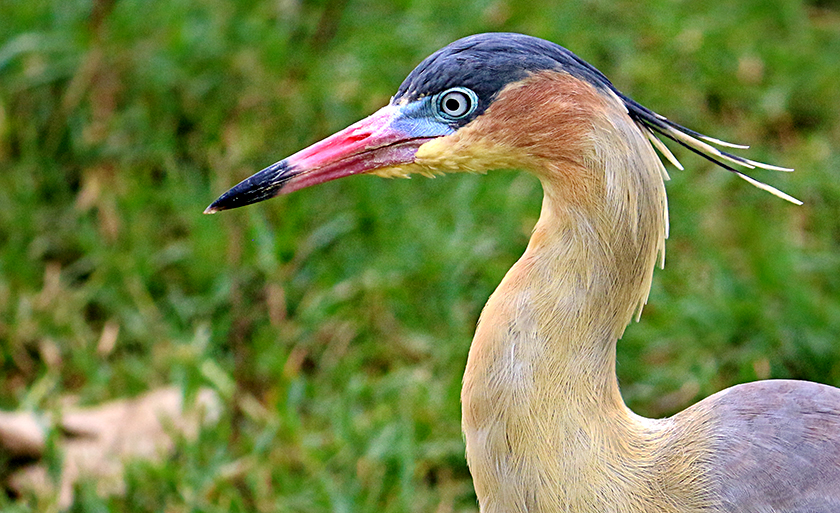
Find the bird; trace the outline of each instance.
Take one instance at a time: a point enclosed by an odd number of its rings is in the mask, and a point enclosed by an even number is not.
[[[614,512],[618,513],[689,512],[840,512],[840,389],[801,380],[769,380],[740,384],[714,394],[668,418],[648,419],[633,413],[623,402],[616,375],[616,345],[629,323],[638,318],[648,298],[654,267],[663,265],[668,226],[665,168],[656,151],[679,169],[683,167],[659,137],[669,139],[768,192],[799,205],[800,201],[742,171],[759,168],[790,171],[737,156],[730,150],[747,148],[691,131],[623,95],[599,70],[560,45],[531,36],[512,33],[485,33],[461,38],[427,57],[406,78],[388,104],[366,118],[266,168],[231,188],[205,209],[206,214],[239,207],[335,179],[360,174],[394,177],[515,169],[535,175],[544,189],[540,214],[524,253],[507,273],[482,310],[468,356],[461,396],[466,457],[482,513]]]

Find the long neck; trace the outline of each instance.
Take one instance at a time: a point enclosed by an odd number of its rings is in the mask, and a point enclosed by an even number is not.
[[[626,465],[644,466],[652,461],[659,424],[636,416],[623,405],[615,373],[615,343],[646,300],[657,255],[663,254],[667,225],[662,165],[637,127],[622,113],[616,112],[606,125],[598,128],[594,146],[579,162],[564,162],[562,168],[533,170],[542,180],[545,195],[541,215],[525,253],[507,274],[482,313],[470,353],[462,393],[464,431],[471,470],[483,511],[551,511],[576,504],[597,510],[597,498],[618,504],[621,495],[643,471],[626,476],[618,475]],[[587,184],[570,191],[569,177]]]

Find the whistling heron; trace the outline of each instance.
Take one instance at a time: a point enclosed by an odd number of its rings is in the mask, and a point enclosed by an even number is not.
[[[663,254],[668,225],[664,180],[668,177],[654,147],[678,168],[682,167],[656,136],[671,139],[762,188],[791,201],[798,201],[735,170],[732,165],[778,169],[722,151],[714,146],[739,147],[688,130],[647,109],[618,91],[602,73],[569,51],[553,43],[524,35],[495,33],[470,36],[437,51],[411,72],[387,106],[340,132],[269,167],[238,184],[208,207],[207,213],[237,207],[344,176],[369,173],[387,177],[509,168],[525,170],[539,177],[545,193],[541,213],[524,255],[508,272],[482,312],[470,351],[462,388],[463,424],[469,465],[483,512],[686,512],[691,511],[840,512],[840,390],[825,385],[793,381],[760,381],[723,390],[667,420],[646,419],[633,414],[621,399],[615,371],[616,342],[647,300],[654,266]]]

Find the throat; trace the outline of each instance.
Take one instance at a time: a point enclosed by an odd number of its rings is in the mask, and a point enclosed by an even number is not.
[[[524,255],[511,269],[485,306],[472,344],[464,381],[464,428],[505,424],[504,431],[521,432],[523,437],[538,443],[550,435],[553,439],[569,437],[581,427],[631,415],[621,399],[615,372],[616,342],[637,309],[644,277],[621,283],[615,260],[597,236],[598,230],[567,212],[559,220],[557,213],[544,206],[540,221]],[[507,432],[506,439],[510,446],[511,434]]]

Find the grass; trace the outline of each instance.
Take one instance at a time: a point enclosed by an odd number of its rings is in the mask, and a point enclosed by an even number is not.
[[[72,0],[0,3],[0,180],[0,408],[53,409],[64,394],[92,404],[173,383],[193,394],[201,385],[215,388],[227,405],[221,421],[162,464],[131,464],[125,497],[99,498],[90,483],[79,485],[72,511],[402,511],[476,511],[459,425],[459,385],[475,321],[487,296],[522,251],[539,210],[541,192],[534,178],[509,172],[404,181],[359,177],[331,183],[252,207],[213,216],[200,215],[206,205],[238,180],[385,105],[404,76],[426,55],[460,36],[481,31],[519,31],[558,41],[600,68],[619,88],[655,110],[704,133],[752,145],[745,156],[797,168],[796,174],[757,174],[806,202],[801,208],[788,205],[679,150],[686,172],[670,169],[671,234],[667,268],[656,275],[649,305],[619,344],[619,376],[626,401],[642,415],[668,415],[730,384],[761,378],[796,378],[840,385],[840,86],[840,6],[832,1],[647,2],[482,1],[478,2],[339,0],[261,2]],[[0,499],[4,511],[40,511],[45,505],[33,498]],[[103,334],[118,329],[113,349],[100,344]]]

